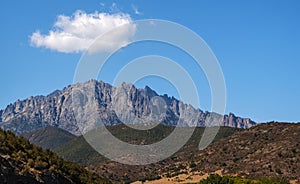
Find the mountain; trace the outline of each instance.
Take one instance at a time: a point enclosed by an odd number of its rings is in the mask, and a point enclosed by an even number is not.
[[[22,137],[17,137],[11,132],[0,129],[0,183],[7,183],[12,184],[16,183],[20,184],[25,183],[29,184],[42,183],[63,183],[67,184],[82,183],[100,183],[98,184],[110,183],[110,181],[105,179],[100,178],[98,175],[89,172],[83,167],[73,163],[69,161],[65,161],[54,153],[48,150],[44,150],[40,147],[29,143],[29,141]]]
[[[264,177],[279,177],[285,178],[296,183],[300,183],[300,133],[300,123],[273,123],[260,124],[254,127],[240,131],[228,137],[215,142],[203,150],[197,150],[196,145],[190,147],[184,151],[180,152],[172,158],[167,159],[159,163],[135,169],[113,162],[100,163],[96,166],[91,166],[90,171],[97,172],[101,175],[106,175],[107,172],[118,173],[127,173],[134,178],[135,175],[141,176],[131,172],[140,172],[146,169],[144,177],[138,180],[142,181],[149,180],[157,180],[156,183],[168,183],[181,182],[190,183],[199,182],[200,178],[204,178],[211,174],[217,173],[223,175],[235,175],[252,179],[256,179]],[[120,175],[114,175],[115,178],[120,178]]]
[[[64,130],[52,126],[48,126],[32,132],[28,132],[21,135],[30,141],[30,143],[40,146],[45,149],[54,149],[76,138],[76,136]]]
[[[147,86],[143,89],[138,89],[133,85],[124,83],[117,87],[115,87],[101,81],[91,80],[84,83],[80,83],[69,86],[62,90],[58,90],[46,96],[40,96],[30,97],[21,101],[19,100],[0,111],[0,126],[4,129],[11,130],[17,134],[21,134],[25,132],[31,132],[47,126],[52,126],[60,128],[69,132],[75,135],[81,135],[101,125],[114,125],[124,123],[134,124],[154,122],[158,122],[166,125],[197,126],[228,126],[240,128],[248,128],[256,124],[248,118],[240,118],[231,113],[223,116],[215,113],[204,112],[172,97],[165,95],[159,95]]]

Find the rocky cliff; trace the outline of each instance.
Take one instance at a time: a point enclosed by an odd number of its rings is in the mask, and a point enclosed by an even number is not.
[[[62,90],[58,90],[46,96],[40,96],[30,97],[21,101],[19,100],[0,111],[0,127],[10,130],[18,134],[39,129],[50,125],[64,129],[76,135],[84,133],[98,126],[105,125],[113,125],[120,124],[121,122],[132,125],[150,123],[162,123],[168,125],[193,126],[212,126],[217,125],[241,128],[248,128],[256,124],[249,119],[237,117],[232,113],[223,116],[215,113],[208,112],[204,112],[172,97],[165,95],[159,95],[147,86],[143,89],[138,89],[133,85],[124,83],[117,87],[115,87],[101,81],[91,80],[87,82],[75,84],[67,87]]]

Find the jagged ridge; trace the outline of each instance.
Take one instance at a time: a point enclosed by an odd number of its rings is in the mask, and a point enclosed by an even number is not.
[[[12,104],[8,105],[5,109],[0,111],[0,126],[5,129],[11,130],[17,134],[37,130],[43,127],[50,126],[58,127],[76,135],[84,133],[96,127],[99,120],[106,125],[115,125],[125,121],[129,123],[135,123],[142,119],[147,119],[154,116],[150,108],[151,102],[151,98],[155,97],[159,97],[165,101],[166,105],[166,112],[163,116],[157,117],[162,124],[169,125],[176,125],[179,121],[185,126],[208,126],[217,125],[241,128],[248,128],[256,124],[248,118],[240,118],[231,113],[227,115],[222,116],[215,113],[204,112],[172,97],[165,95],[159,95],[147,86],[143,89],[138,89],[133,85],[124,83],[117,87],[114,87],[107,83],[101,81],[91,80],[84,83],[80,83],[68,86],[62,90],[57,90],[46,96],[40,96],[30,97],[21,101],[19,100]],[[78,127],[78,123],[82,123],[83,128]]]

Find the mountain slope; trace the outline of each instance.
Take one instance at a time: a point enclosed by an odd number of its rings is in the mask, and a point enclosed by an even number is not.
[[[281,123],[270,123],[266,124],[260,124],[251,128],[236,132],[230,136],[215,142],[203,150],[198,150],[199,137],[192,137],[189,143],[184,146],[178,153],[167,159],[157,163],[144,166],[129,166],[110,161],[105,161],[98,164],[89,166],[90,171],[95,172],[102,176],[108,177],[115,182],[141,180],[156,180],[160,178],[167,178],[163,181],[171,181],[167,183],[174,183],[176,178],[187,178],[182,180],[188,182],[188,178],[195,176],[203,176],[209,173],[219,173],[225,175],[233,175],[244,176],[251,179],[255,179],[266,176],[268,177],[279,176],[283,176],[290,180],[300,180],[300,142],[300,123],[295,124]]]
[[[114,87],[101,81],[91,80],[90,81],[69,86],[60,91],[60,89],[46,96],[42,96],[30,97],[21,101],[19,100],[12,104],[8,105],[6,109],[0,111],[0,126],[4,129],[11,130],[17,134],[21,134],[25,132],[31,132],[50,125],[63,129],[75,135],[80,135],[89,131],[98,126],[100,122],[106,125],[116,125],[122,122],[131,124],[153,122],[160,122],[166,125],[175,125],[179,123],[182,126],[228,126],[240,128],[248,128],[256,124],[249,119],[237,117],[233,114],[226,115],[222,116],[215,113],[204,112],[174,98],[166,95],[161,96],[147,86],[143,89],[138,89],[131,84],[123,84],[118,87]],[[153,105],[158,104],[159,100],[163,101],[164,105],[162,107],[165,113],[156,114],[155,107],[153,110]]]
[[[300,136],[300,123],[295,124],[281,123],[269,123],[267,124],[262,124],[244,131],[238,133],[226,139],[216,143],[207,148],[204,152],[200,152],[195,158],[199,170],[204,170],[211,171],[222,168],[224,174],[236,174],[253,178],[265,176],[283,175],[290,179],[300,179],[300,142],[299,144]]]
[[[46,151],[39,147],[29,143],[29,141],[21,137],[16,137],[13,133],[8,131],[4,131],[0,129],[0,179],[1,183],[110,183],[108,180],[102,179],[98,176],[89,172],[81,166],[80,166],[68,161],[66,161],[59,157],[54,153],[46,149]]]
[[[185,172],[192,176],[196,174],[199,175],[203,175],[207,173],[213,173],[217,171],[224,175],[236,175],[254,179],[262,177],[275,177],[277,176],[284,177],[290,180],[298,180],[300,183],[300,146],[299,142],[300,138],[300,123],[295,124],[289,123],[269,123],[265,124],[260,124],[256,126],[237,133],[229,137],[214,143],[205,149],[192,156],[188,162],[184,161],[186,157],[185,155],[178,155],[178,162],[174,165],[183,165],[180,172],[184,173]],[[169,176],[176,172],[169,166],[161,170],[160,175]],[[192,167],[187,163],[193,163]]]
[[[162,125],[160,125],[148,131],[135,130],[130,128],[125,125],[117,125],[115,126],[107,127],[112,134],[121,140],[133,144],[140,144],[145,145],[154,143],[166,137],[173,131],[174,127]],[[66,144],[59,147],[54,150],[57,154],[68,160],[72,161],[85,166],[96,164],[100,162],[106,161],[107,159],[94,150],[86,141],[84,137],[81,136],[71,141]],[[229,136],[241,129],[237,129],[228,127],[221,127],[219,132],[214,141],[216,141],[222,138]],[[205,128],[201,127],[197,127],[195,131],[191,140],[187,144],[188,147],[193,143],[198,142],[202,135]],[[187,128],[186,126],[182,128]]]
[[[119,164],[109,161],[104,157],[91,148],[85,140],[83,136],[81,136],[54,150],[54,151],[64,158],[80,164],[91,168],[91,171],[99,172],[104,177],[109,177],[112,181],[117,182],[127,181],[142,178],[148,174],[154,172],[162,166],[158,164],[153,164],[145,166],[134,166]],[[161,140],[170,134],[174,129],[174,127],[162,125],[160,125],[152,129],[147,131],[135,130],[128,127],[124,125],[117,125],[115,126],[107,127],[112,134],[119,138],[119,139],[132,144],[150,144]],[[177,155],[183,154],[187,155],[187,159],[194,151],[197,151],[197,147],[202,135],[204,131],[204,127],[197,127],[195,130],[193,135],[187,144],[176,154],[170,159],[164,160],[162,165],[170,165],[174,163]],[[216,137],[214,141],[217,141],[225,137],[227,137],[241,130],[242,129],[238,129],[229,127],[221,127],[219,132]],[[102,170],[102,168],[108,168],[108,170]],[[127,177],[124,177],[124,173],[126,173]],[[110,169],[109,168],[112,167],[112,165],[116,166]],[[181,127],[186,129],[189,127]]]
[[[55,127],[49,126],[40,129],[32,132],[28,132],[21,135],[30,141],[30,143],[40,146],[45,149],[54,149],[76,138],[76,136],[66,131]]]
[[[112,134],[121,140],[128,142],[132,144],[148,144],[153,143],[162,139],[171,133],[174,128],[170,126],[160,125],[148,131],[136,130],[126,126],[122,124],[121,125],[109,126],[106,127]],[[84,166],[86,166],[104,161],[106,158],[101,155],[92,148],[87,142],[83,136],[80,136],[64,145],[59,147],[54,150],[57,154],[68,160],[75,162]],[[102,130],[102,127],[97,128]]]

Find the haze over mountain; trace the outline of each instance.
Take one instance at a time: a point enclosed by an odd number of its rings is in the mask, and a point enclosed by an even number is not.
[[[121,122],[133,124],[146,123],[155,121],[163,124],[172,126],[178,123],[182,126],[213,126],[217,125],[241,128],[248,128],[256,124],[251,119],[237,117],[232,113],[223,116],[215,113],[208,112],[204,112],[172,97],[165,95],[159,95],[153,90],[147,86],[143,89],[138,89],[133,85],[124,83],[117,87],[115,87],[101,81],[91,80],[84,83],[80,83],[68,86],[61,90],[57,90],[46,96],[40,96],[30,97],[24,100],[19,100],[14,103],[7,106],[4,110],[0,110],[0,127],[12,131],[17,134],[21,134],[25,132],[30,132],[48,126],[58,127],[75,135],[80,135],[101,125],[112,125],[121,124]]]

